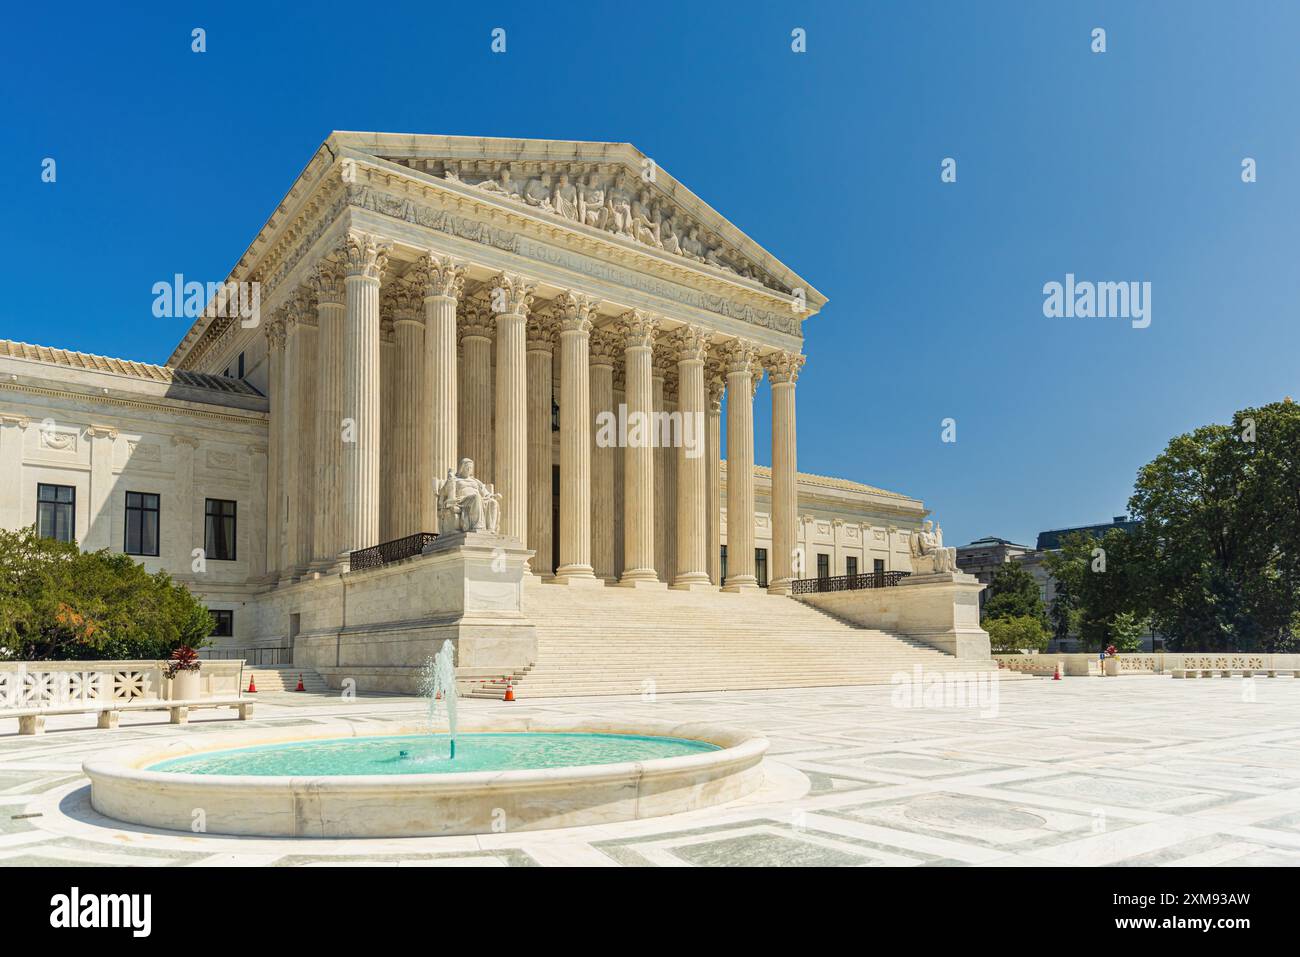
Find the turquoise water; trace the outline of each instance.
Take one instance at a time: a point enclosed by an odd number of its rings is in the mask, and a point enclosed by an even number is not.
[[[345,738],[265,745],[186,756],[151,765],[147,770],[191,774],[276,776],[360,775],[396,775],[553,768],[614,763],[690,755],[719,750],[718,746],[697,740],[637,735],[570,733],[470,733],[457,735],[455,760],[449,758],[449,737],[445,734]]]

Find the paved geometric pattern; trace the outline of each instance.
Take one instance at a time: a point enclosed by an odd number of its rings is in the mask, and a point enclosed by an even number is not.
[[[166,714],[123,714],[120,729],[94,730],[92,716],[51,719],[44,737],[19,737],[14,719],[0,719],[0,865],[531,866],[577,865],[622,866],[1197,865],[1300,865],[1300,680],[1285,678],[1182,680],[1147,675],[1114,678],[1029,679],[999,683],[996,707],[898,707],[890,687],[660,695],[653,702],[635,698],[543,699],[535,703],[462,700],[462,712],[702,720],[761,730],[771,739],[765,786],[742,802],[689,814],[604,826],[446,838],[322,840],[236,838],[161,831],[116,824],[91,810],[81,761],[103,750],[149,740],[246,728],[214,712],[200,712],[183,728],[166,724]],[[331,695],[262,695],[255,726],[307,726],[323,720],[381,721],[423,713],[423,703],[412,698],[363,696],[350,704]]]

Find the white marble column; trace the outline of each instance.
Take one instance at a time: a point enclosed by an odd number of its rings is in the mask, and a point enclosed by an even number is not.
[[[527,463],[526,322],[534,285],[519,276],[500,274],[493,281],[492,294],[496,324],[495,485],[501,496],[500,533],[526,543],[528,534]]]
[[[766,366],[772,393],[772,483],[771,508],[773,543],[769,591],[778,594],[790,594],[796,544],[797,500],[797,473],[795,385],[805,358],[802,354],[779,352],[768,358]]]
[[[706,368],[708,387],[708,406],[706,420],[706,468],[707,564],[710,582],[715,586],[721,584],[721,414],[722,400],[725,393],[725,379],[719,366],[710,361]]]
[[[250,543],[249,580],[255,582],[262,581],[266,575],[267,537],[268,528],[267,515],[268,498],[262,492],[267,489],[268,470],[267,445],[251,445],[249,449],[249,467],[250,497],[252,504],[251,527],[249,533]]]
[[[613,504],[614,568],[614,582],[620,580],[625,569],[626,548],[625,523],[626,497],[626,454],[620,440],[616,440],[613,456],[614,493]],[[617,357],[613,375],[613,409],[617,416],[626,417],[626,382],[623,338],[616,325],[609,333],[616,343]]]
[[[397,471],[394,467],[393,423],[396,417],[396,339],[393,297],[384,295],[381,289],[380,312],[380,453],[379,458],[380,494],[378,543],[397,539],[398,511]]]
[[[266,491],[266,507],[265,582],[278,582],[281,565],[280,531],[281,527],[281,506],[283,495],[281,463],[282,455],[282,419],[286,398],[283,388],[283,365],[284,331],[281,321],[273,319],[266,324],[265,335],[267,340],[269,413],[268,430],[268,463]]]
[[[380,390],[380,331],[379,300],[380,278],[386,264],[386,251],[372,235],[354,232],[347,236],[345,267],[346,314],[344,324],[344,351],[342,442],[341,464],[343,479],[341,560],[346,553],[379,544],[381,407]]]
[[[724,349],[727,365],[727,511],[728,567],[725,591],[736,592],[756,589],[754,531],[754,491],[753,392],[757,353],[750,342],[737,339],[727,343]]]
[[[590,385],[590,337],[598,302],[582,295],[570,292],[560,299],[562,311],[560,323],[561,375],[560,425],[560,565],[556,572],[557,581],[573,584],[604,584],[595,576],[591,556],[592,534],[591,516],[592,488],[591,450],[592,424]]]
[[[284,329],[285,342],[281,375],[281,386],[285,400],[281,413],[279,438],[282,452],[280,461],[281,513],[280,551],[278,561],[281,585],[291,584],[297,577],[297,552],[300,524],[304,517],[301,506],[302,488],[300,449],[303,436],[295,421],[300,407],[302,368],[299,311],[287,302],[277,313]]]
[[[621,316],[620,327],[625,342],[626,402],[628,409],[628,433],[624,456],[624,534],[625,550],[624,569],[619,584],[632,587],[663,586],[658,580],[655,569],[655,511],[654,494],[655,474],[651,431],[653,406],[651,365],[654,340],[658,325],[657,319],[637,309]]]
[[[91,425],[84,432],[90,446],[90,470],[88,483],[87,522],[86,534],[79,540],[83,550],[92,551],[113,547],[113,515],[109,496],[113,485],[113,449],[119,433],[116,427],[104,425]]]
[[[707,333],[702,327],[688,325],[675,333],[672,342],[677,358],[678,382],[678,410],[681,416],[683,440],[676,450],[676,563],[673,587],[679,589],[705,589],[710,587],[707,560],[707,465],[705,359],[708,343]]]
[[[320,572],[339,571],[339,554],[342,548],[339,523],[342,498],[342,473],[341,469],[343,402],[343,331],[346,315],[343,269],[338,263],[328,260],[318,264],[312,280],[317,299],[318,336],[317,341],[317,376],[318,404],[316,426],[315,480],[313,490],[314,569]]]
[[[490,312],[476,302],[463,309],[460,331],[461,337],[459,443],[461,456],[470,458],[474,462],[476,476],[486,483],[495,482],[494,403],[495,395],[492,358],[494,330]]]
[[[427,496],[431,500],[431,493],[421,487],[429,433],[426,411],[428,407],[423,400],[426,361],[424,304],[421,290],[415,284],[407,284],[397,290],[395,297],[394,319],[395,347],[394,421],[386,427],[386,438],[393,446],[392,463],[395,490],[394,537],[403,537],[423,531],[437,532],[436,525],[427,526],[423,508]]]
[[[675,518],[668,505],[667,482],[667,463],[672,450],[660,445],[662,432],[660,426],[666,411],[665,398],[667,370],[670,363],[661,345],[654,349],[651,361],[652,415],[648,429],[652,443],[652,456],[654,468],[653,500],[654,506],[654,566],[658,577],[665,582],[672,581],[668,572],[669,564],[668,525]]]
[[[616,418],[616,407],[614,403],[613,380],[616,356],[622,349],[617,337],[607,331],[597,330],[590,335],[589,391],[593,426],[591,430],[591,477],[590,514],[592,545],[592,562],[594,575],[608,583],[615,581],[615,461],[618,451],[616,430],[611,436],[609,428],[602,431],[597,424],[597,417],[604,415]]]
[[[295,327],[297,372],[295,377],[294,406],[289,427],[296,433],[297,464],[293,471],[299,482],[295,502],[297,514],[294,554],[294,577],[301,577],[307,574],[313,559],[313,515],[315,500],[310,486],[316,459],[315,434],[317,407],[317,366],[318,336],[317,309],[307,290],[300,290],[289,307],[297,317]]]
[[[552,445],[553,360],[555,338],[555,325],[552,316],[534,312],[527,320],[525,330],[527,357],[528,520],[527,547],[536,552],[530,562],[532,573],[547,578],[553,576],[554,544],[552,485],[553,450]]]
[[[421,441],[421,458],[413,489],[425,531],[437,531],[436,503],[431,492],[434,479],[445,479],[449,471],[457,468],[460,455],[458,425],[457,310],[463,292],[465,268],[448,257],[429,254],[422,264],[425,327],[424,334],[424,373],[417,426],[426,436]]]

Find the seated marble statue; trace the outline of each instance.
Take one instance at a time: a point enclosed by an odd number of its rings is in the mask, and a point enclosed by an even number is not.
[[[499,533],[500,496],[491,485],[486,484],[474,477],[474,462],[468,458],[463,458],[456,473],[449,469],[447,477],[442,481],[435,480],[439,533],[474,532]]]
[[[955,548],[947,548],[943,546],[941,528],[936,528],[934,522],[928,520],[923,523],[923,528],[911,535],[909,545],[911,556],[913,573],[917,575],[957,572]]]

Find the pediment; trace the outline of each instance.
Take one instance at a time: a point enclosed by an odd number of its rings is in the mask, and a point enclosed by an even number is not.
[[[597,231],[750,280],[788,296],[800,289],[808,299],[821,298],[806,283],[631,144],[362,133],[335,133],[340,146],[351,147],[376,158],[481,193],[485,196],[574,226]]]

